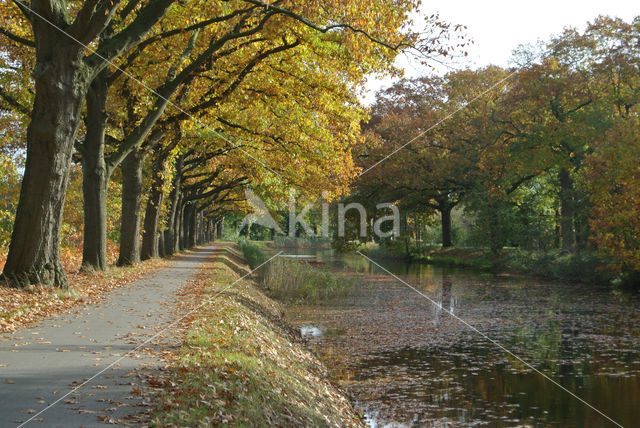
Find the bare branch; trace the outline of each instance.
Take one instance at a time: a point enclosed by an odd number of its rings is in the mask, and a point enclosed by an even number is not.
[[[354,27],[350,24],[346,24],[342,23],[324,26],[314,23],[303,16],[287,9],[276,6],[273,4],[269,4],[259,0],[244,0],[244,1],[264,8],[268,10],[274,11],[282,15],[288,16],[317,31],[323,33],[327,33],[333,30],[344,29],[362,35],[371,41],[394,51],[399,51],[405,48],[410,48],[412,45],[406,42],[402,42],[396,45],[392,45],[387,42],[377,39],[364,30]]]

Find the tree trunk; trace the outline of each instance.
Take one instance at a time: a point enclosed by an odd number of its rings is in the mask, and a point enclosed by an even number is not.
[[[173,249],[172,241],[173,231],[170,229],[168,229],[163,232],[163,241],[162,245],[163,245],[162,257],[168,257],[174,254]]]
[[[108,86],[104,78],[104,71],[92,83],[87,93],[86,100],[86,138],[81,150],[82,156],[84,210],[84,236],[82,269],[90,271],[103,271],[107,268],[106,251],[107,223],[107,187],[110,174],[106,167],[104,155],[106,116],[106,103]]]
[[[166,157],[163,153],[159,153],[154,159],[153,176],[150,193],[145,212],[142,241],[141,258],[143,260],[159,257],[158,240],[158,227],[161,207],[163,202],[164,170],[164,164]]]
[[[196,207],[195,203],[191,203],[186,209],[187,215],[187,219],[186,224],[188,225],[186,230],[187,238],[186,247],[189,249],[196,247],[196,228],[197,224],[196,213]]]
[[[205,243],[205,223],[204,212],[202,211],[201,210],[198,216],[198,230],[197,245],[201,245]]]
[[[60,235],[64,204],[68,183],[72,152],[80,121],[80,115],[88,84],[89,74],[81,59],[82,49],[65,36],[53,31],[45,31],[46,37],[37,37],[36,64],[33,72],[35,95],[27,137],[26,165],[7,259],[3,275],[8,284],[20,287],[32,284],[63,287],[67,286],[67,277],[60,261]]]
[[[179,247],[181,251],[187,249],[187,243],[188,239],[187,238],[188,234],[189,222],[189,217],[188,213],[190,208],[188,204],[183,204],[181,211],[180,225],[179,232]]]
[[[166,257],[165,247],[165,243],[164,240],[165,236],[164,232],[160,232],[159,234],[158,232],[158,253],[159,257],[163,258]]]
[[[171,202],[167,220],[167,230],[165,231],[164,244],[164,251],[166,255],[171,255],[176,251],[175,246],[176,225],[181,181],[181,175],[183,158],[179,157],[176,161],[175,168],[175,176],[172,185],[172,190],[169,197]]]
[[[141,260],[145,260],[159,257],[158,240],[158,229],[160,213],[160,209],[163,201],[162,188],[152,188],[146,208],[145,213],[142,239],[141,256]]]
[[[184,217],[182,226],[184,235],[184,248],[189,249],[195,247],[196,243],[196,204],[193,202],[186,205],[184,209]]]
[[[214,223],[212,219],[208,219],[207,222],[207,236],[206,240],[208,244],[213,242],[214,240],[214,232],[213,234],[214,227]]]
[[[560,208],[561,220],[560,218],[561,240],[562,238],[561,246],[563,252],[573,252],[575,248],[574,209],[574,196],[573,181],[568,170],[563,168],[559,172],[558,177],[560,186],[560,190],[559,194],[561,207]]]
[[[448,248],[453,246],[452,235],[452,225],[451,218],[452,206],[448,204],[443,204],[440,209],[441,215],[442,239],[442,248]]]
[[[181,248],[181,235],[183,227],[183,213],[184,209],[182,192],[178,193],[178,199],[176,212],[175,219],[174,232],[173,241],[174,249],[174,253],[179,252]]]
[[[216,226],[216,235],[217,239],[222,239],[223,230],[224,224],[224,218],[218,222]]]
[[[143,187],[142,174],[143,152],[138,150],[131,153],[126,157],[121,166],[122,172],[122,206],[120,248],[118,263],[119,266],[130,265],[135,264],[140,262],[140,207]]]
[[[201,245],[202,243],[202,217],[201,212],[197,212],[196,215],[196,221],[195,240],[195,244],[197,245]]]
[[[406,214],[401,214],[400,221],[400,236],[404,236],[408,234],[408,223]]]
[[[165,256],[171,256],[175,251],[175,233],[176,219],[178,196],[177,191],[174,187],[170,195],[171,207],[168,216],[166,224],[167,228],[164,232],[164,237],[163,242],[164,248],[163,253],[164,251]]]
[[[183,210],[183,215],[181,229],[181,249],[183,250],[189,248],[188,243],[188,235],[190,228],[190,209],[191,209],[190,205],[186,205]]]

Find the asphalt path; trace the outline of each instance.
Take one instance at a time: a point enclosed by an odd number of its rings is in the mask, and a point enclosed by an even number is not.
[[[69,427],[103,426],[107,423],[129,423],[136,426],[136,415],[151,407],[150,397],[142,391],[156,370],[161,370],[162,365],[157,351],[145,352],[151,349],[171,345],[171,331],[164,332],[161,337],[139,347],[181,316],[175,309],[179,290],[196,276],[213,255],[216,247],[211,246],[197,249],[173,260],[165,267],[121,288],[111,291],[98,304],[77,308],[68,313],[48,318],[32,328],[25,328],[0,337],[0,427],[24,426]],[[86,384],[72,391],[88,380]]]

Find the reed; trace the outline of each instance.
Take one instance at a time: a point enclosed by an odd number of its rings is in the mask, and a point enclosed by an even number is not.
[[[304,261],[276,258],[268,264],[263,280],[263,283],[272,296],[280,300],[289,301],[319,302],[347,295],[354,286],[356,281],[347,275],[334,272],[327,269],[315,267]]]

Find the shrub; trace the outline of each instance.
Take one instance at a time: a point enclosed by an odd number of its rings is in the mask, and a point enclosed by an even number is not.
[[[309,237],[305,236],[301,237],[277,236],[273,240],[275,247],[294,248],[309,248],[322,246],[323,247],[330,247],[330,241],[328,238],[320,237]]]
[[[263,252],[260,246],[250,241],[244,239],[239,241],[238,242],[238,246],[247,262],[253,270],[267,260],[267,256]]]
[[[562,254],[558,251],[549,251],[543,252],[517,250],[506,253],[501,263],[503,270],[539,276],[545,278],[570,281],[596,283],[601,282],[607,283],[613,279],[612,272],[606,268],[609,264],[604,260],[600,259],[596,253],[589,251],[583,251],[572,254]]]

